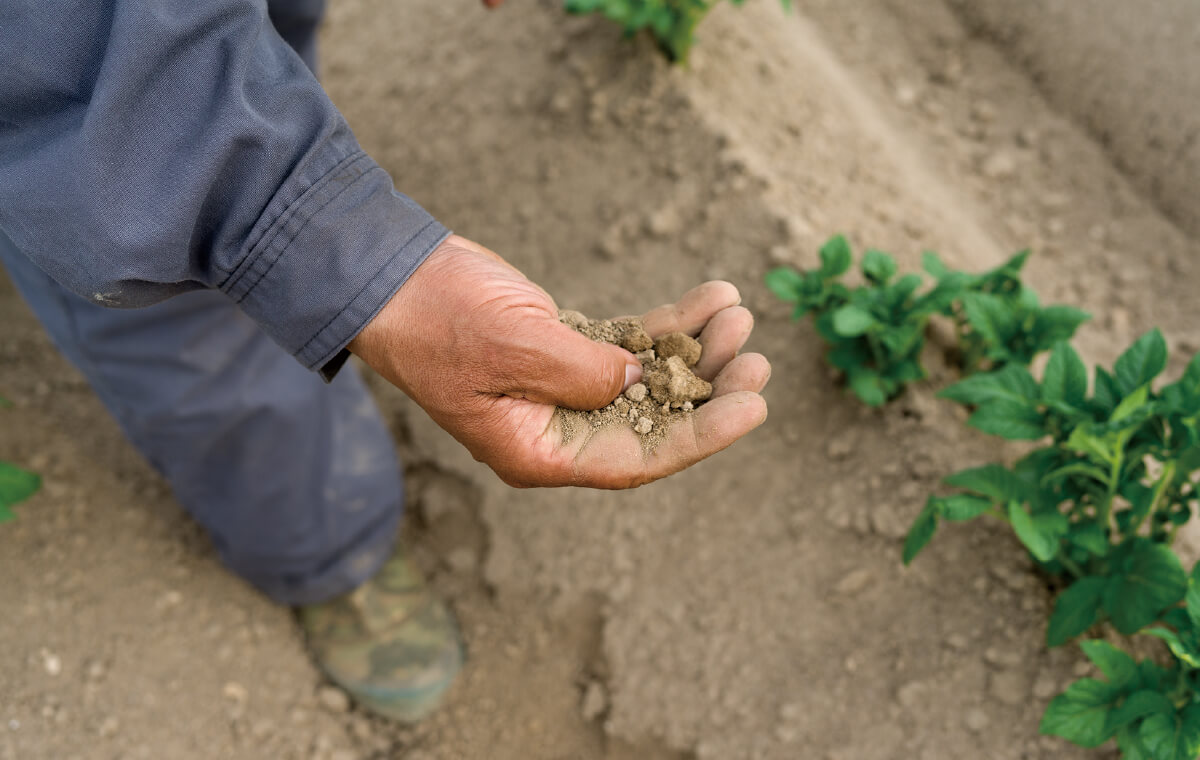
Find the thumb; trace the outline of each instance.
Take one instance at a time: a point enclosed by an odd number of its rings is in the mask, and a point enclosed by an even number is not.
[[[532,401],[580,410],[598,409],[608,405],[624,390],[642,379],[642,365],[631,353],[617,346],[594,341],[556,321],[539,328],[537,335],[533,336],[536,356],[534,371],[526,373],[518,394]]]

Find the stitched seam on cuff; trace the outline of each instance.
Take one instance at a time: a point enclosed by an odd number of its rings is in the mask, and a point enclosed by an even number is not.
[[[282,246],[275,245],[280,237],[285,234],[297,216],[324,191],[337,175],[360,161],[372,161],[367,154],[360,150],[340,160],[285,209],[279,215],[261,235],[260,239],[251,247],[249,252],[222,283],[218,285],[219,289],[230,294],[241,286],[247,277],[254,277],[243,293],[235,297],[235,302],[240,303],[270,269],[308,222],[335,198],[372,170],[364,171],[358,178],[346,185],[331,198],[325,199],[318,208],[311,212],[301,225]],[[264,257],[270,255],[274,249],[276,254],[261,274],[254,275]]]
[[[441,225],[435,220],[431,220],[396,249],[395,253],[379,268],[347,302],[347,306],[314,332],[313,336],[294,354],[298,356],[303,355],[313,343],[323,336],[326,331],[345,314],[367,289],[373,285],[380,272],[387,270],[414,240],[419,239],[432,227]],[[417,265],[413,267],[413,272],[425,260],[435,247],[450,234],[446,233],[430,244],[426,250],[422,252]],[[400,283],[392,290],[388,300],[397,293],[404,283]],[[356,326],[356,331],[360,331],[369,319]]]
[[[381,167],[373,166],[343,186],[325,200],[320,206],[313,210],[286,240],[280,245],[276,245],[274,239],[267,250],[277,250],[276,255],[270,259],[265,268],[236,300],[237,304],[243,302],[267,276],[278,262],[282,260],[294,241],[298,238],[311,222],[327,207],[335,201],[344,193],[372,173],[376,171],[382,171]],[[265,251],[259,258],[260,262],[267,255]]]

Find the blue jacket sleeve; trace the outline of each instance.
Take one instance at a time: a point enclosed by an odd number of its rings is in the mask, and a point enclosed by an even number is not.
[[[307,368],[327,368],[448,232],[417,204],[394,190],[389,175],[361,150],[348,126],[302,61],[273,31],[262,0],[4,0],[0,12],[0,227],[30,259],[66,287],[100,304],[121,307],[144,306],[190,289],[220,288]]]

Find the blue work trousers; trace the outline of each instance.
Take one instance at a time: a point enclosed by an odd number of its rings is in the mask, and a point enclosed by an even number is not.
[[[0,231],[0,261],[59,349],[84,375],[134,445],[169,482],[179,502],[207,529],[223,561],[235,572],[282,604],[303,604],[321,601],[351,590],[372,575],[392,551],[403,502],[402,476],[392,442],[377,408],[353,366],[347,366],[328,384],[277,345],[222,292],[193,291],[143,309],[109,309],[70,292],[41,271]],[[319,0],[273,0],[269,4],[275,26],[311,67],[315,60],[315,29],[324,3]]]

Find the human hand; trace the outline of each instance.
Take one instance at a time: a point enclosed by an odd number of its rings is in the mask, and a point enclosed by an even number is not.
[[[519,487],[575,485],[602,488],[631,488],[677,472],[722,449],[763,422],[768,410],[759,392],[770,375],[770,364],[759,354],[736,355],[752,331],[753,319],[733,284],[709,282],[686,293],[679,302],[654,309],[644,316],[646,331],[653,337],[677,331],[698,337],[705,350],[694,372],[713,383],[713,398],[669,428],[665,439],[650,453],[643,452],[639,435],[625,426],[604,427],[565,443],[555,419],[555,406],[586,410],[604,407],[642,375],[639,361],[621,348],[592,341],[558,321],[557,306],[547,294],[492,251],[454,235],[431,254],[379,314],[350,344],[348,348],[415,401],[441,426],[510,485]]]

